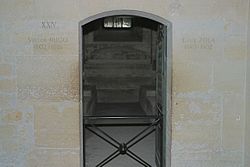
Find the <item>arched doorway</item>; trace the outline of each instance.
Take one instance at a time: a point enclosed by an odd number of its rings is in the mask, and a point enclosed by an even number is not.
[[[116,10],[98,14],[85,19],[79,23],[80,55],[80,80],[81,108],[80,113],[81,119],[81,166],[104,166],[120,155],[126,155],[143,166],[149,166],[166,167],[170,166],[171,130],[170,115],[171,107],[171,34],[171,23],[161,17],[148,13],[132,10]],[[87,162],[86,139],[89,135],[86,131],[90,132],[116,148],[106,158],[95,165],[91,163]],[[151,164],[129,149],[154,132],[154,157],[155,163]],[[119,142],[112,134],[108,134],[107,131],[115,131],[110,129],[101,129],[100,126],[110,126],[114,127],[129,126],[133,127],[137,126],[146,126],[140,130],[126,142]],[[150,78],[143,77],[150,73],[155,75]],[[145,70],[149,65],[151,69],[151,72]],[[115,112],[111,110],[122,111],[122,114]],[[143,146],[152,145],[152,143],[147,143]],[[125,112],[132,109],[133,113]],[[88,145],[94,145],[94,143],[89,142]],[[130,131],[125,128],[125,132]],[[97,152],[102,152],[100,148]],[[108,76],[102,77],[108,73]]]

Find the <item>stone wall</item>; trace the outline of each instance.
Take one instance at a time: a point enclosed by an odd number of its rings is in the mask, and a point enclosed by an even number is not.
[[[78,25],[79,21],[97,13],[118,9],[131,9],[144,11],[164,17],[173,23],[173,65],[172,156],[172,167],[215,167],[243,167],[243,149],[248,156],[248,149],[244,144],[244,133],[250,131],[245,128],[244,116],[248,127],[249,113],[245,116],[245,108],[246,104],[245,91],[246,83],[245,74],[249,74],[246,68],[246,57],[247,43],[246,36],[248,4],[248,0],[222,0],[218,1],[198,0],[156,0],[152,1],[146,0],[115,0],[76,0],[72,1],[60,0],[2,0],[0,7],[0,103],[0,167],[45,167],[79,167],[80,158],[79,153],[79,88]],[[249,158],[245,156],[245,167],[247,167]],[[246,134],[245,144],[248,145],[248,134]]]
[[[197,1],[194,0],[186,2],[176,1],[172,3],[175,7],[171,16],[174,29],[173,40],[174,44],[173,53],[173,104],[172,141],[172,166],[177,167],[182,167],[187,166],[198,167],[202,166],[209,167],[218,166],[222,167],[227,166],[234,167],[239,166],[243,166],[244,135],[245,97],[246,48],[247,8],[247,1]]]
[[[75,6],[76,2],[48,1],[19,0],[15,1],[1,1],[0,10],[0,40],[0,128],[0,167],[66,167],[70,166],[75,167],[80,167],[80,158],[79,154],[80,150],[79,133],[79,69],[78,46],[78,25],[79,19],[77,6]]]
[[[248,12],[248,27],[247,42],[248,40],[247,47],[247,71],[246,78],[247,76],[246,89],[246,114],[245,118],[246,122],[245,135],[245,167],[246,167],[250,166],[250,102],[249,104],[250,100],[250,12]]]

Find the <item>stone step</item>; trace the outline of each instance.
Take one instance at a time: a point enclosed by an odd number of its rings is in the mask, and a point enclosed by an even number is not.
[[[154,78],[155,74],[155,72],[148,70],[149,71],[141,70],[129,70],[131,71],[125,70],[117,70],[109,69],[111,70],[105,69],[101,70],[91,70],[85,73],[85,77],[89,78],[94,77],[98,78],[103,77],[107,78],[111,77],[112,78],[117,77],[121,78],[122,77],[145,77]]]
[[[85,63],[84,69],[85,67],[85,74],[87,77],[92,76],[92,77],[107,76],[105,77],[112,76],[136,76],[151,76],[155,75],[155,71],[152,70],[152,65],[148,63],[105,63],[94,63],[88,64],[90,63],[86,64]]]
[[[127,62],[122,62],[118,61],[120,62],[110,62],[94,63],[88,63],[84,64],[84,69],[86,70],[101,69],[105,68],[110,69],[147,69],[151,70],[152,69],[152,65],[151,64],[147,62],[148,63],[142,62],[144,63],[134,62],[130,62],[130,63],[126,61]]]
[[[154,79],[152,76],[135,76],[137,77],[130,76],[126,76],[116,77],[118,76],[110,77],[101,76],[97,77],[86,77],[85,82],[85,84],[91,85],[95,85],[97,89],[105,88],[106,89],[113,88],[118,89],[135,88],[139,88],[141,84],[142,85],[154,85],[155,80]]]
[[[138,102],[139,100],[139,89],[135,88],[137,89],[98,89],[97,92],[97,99],[98,103],[123,103]]]
[[[133,46],[124,46],[126,45],[120,46],[115,45],[117,46],[112,45],[114,46],[104,46],[96,48],[89,49],[88,51],[92,60],[105,60],[109,59],[124,60],[143,60],[148,58],[149,56],[148,52],[143,51],[146,50],[143,48],[142,50],[138,49]]]

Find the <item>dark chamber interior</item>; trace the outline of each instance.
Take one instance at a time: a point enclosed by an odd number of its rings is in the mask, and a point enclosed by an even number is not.
[[[157,28],[159,23],[153,21],[142,17],[131,17],[132,23],[132,27],[127,29],[119,28],[104,28],[104,19],[99,19],[87,24],[83,28],[83,43],[84,53],[83,62],[84,79],[83,83],[84,115],[87,116],[140,116],[155,115],[155,113],[156,65]],[[88,131],[85,132],[86,143],[86,166],[92,167],[104,158],[113,149],[99,138]],[[154,156],[154,135],[150,135],[136,147],[132,148],[133,151],[141,152],[140,156],[144,157],[155,167]],[[128,140],[130,136],[144,128],[141,127],[127,127],[103,127],[103,130],[107,131],[115,138],[124,141]],[[118,124],[141,123],[150,122],[150,119],[136,119],[130,120],[126,119],[110,120],[112,119],[102,120],[98,120],[100,124]],[[106,166],[119,166],[123,167],[132,166],[140,166],[135,161],[128,159],[123,159],[119,158],[114,160]]]
[[[134,17],[130,16],[132,24],[132,28],[104,28],[104,18],[96,20],[84,26],[83,30],[84,66],[83,64],[84,78],[84,111],[86,115],[100,114],[101,115],[144,115],[153,113],[155,90],[155,66],[157,29],[158,23],[148,19],[140,17]]]

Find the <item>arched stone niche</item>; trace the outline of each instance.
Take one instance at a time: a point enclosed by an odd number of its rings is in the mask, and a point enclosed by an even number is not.
[[[148,13],[143,11],[135,10],[112,10],[110,11],[102,12],[86,18],[80,21],[78,30],[79,36],[79,42],[80,72],[80,128],[82,133],[83,125],[83,121],[81,118],[83,118],[82,107],[83,101],[83,97],[82,93],[83,87],[82,82],[83,76],[82,71],[83,67],[83,63],[82,58],[84,53],[83,50],[83,33],[84,25],[85,25],[95,20],[105,17],[119,15],[127,15],[141,17],[149,19],[157,22],[167,27],[167,46],[166,44],[167,50],[167,96],[166,101],[167,109],[166,113],[167,113],[163,119],[166,120],[165,125],[166,123],[165,134],[164,139],[166,140],[164,149],[163,153],[165,166],[167,167],[171,167],[171,103],[172,89],[171,85],[172,81],[172,26],[171,22],[160,16],[156,15],[152,13]],[[84,134],[80,133],[81,139],[81,167],[83,166],[83,156],[84,158],[83,151],[83,135]]]

